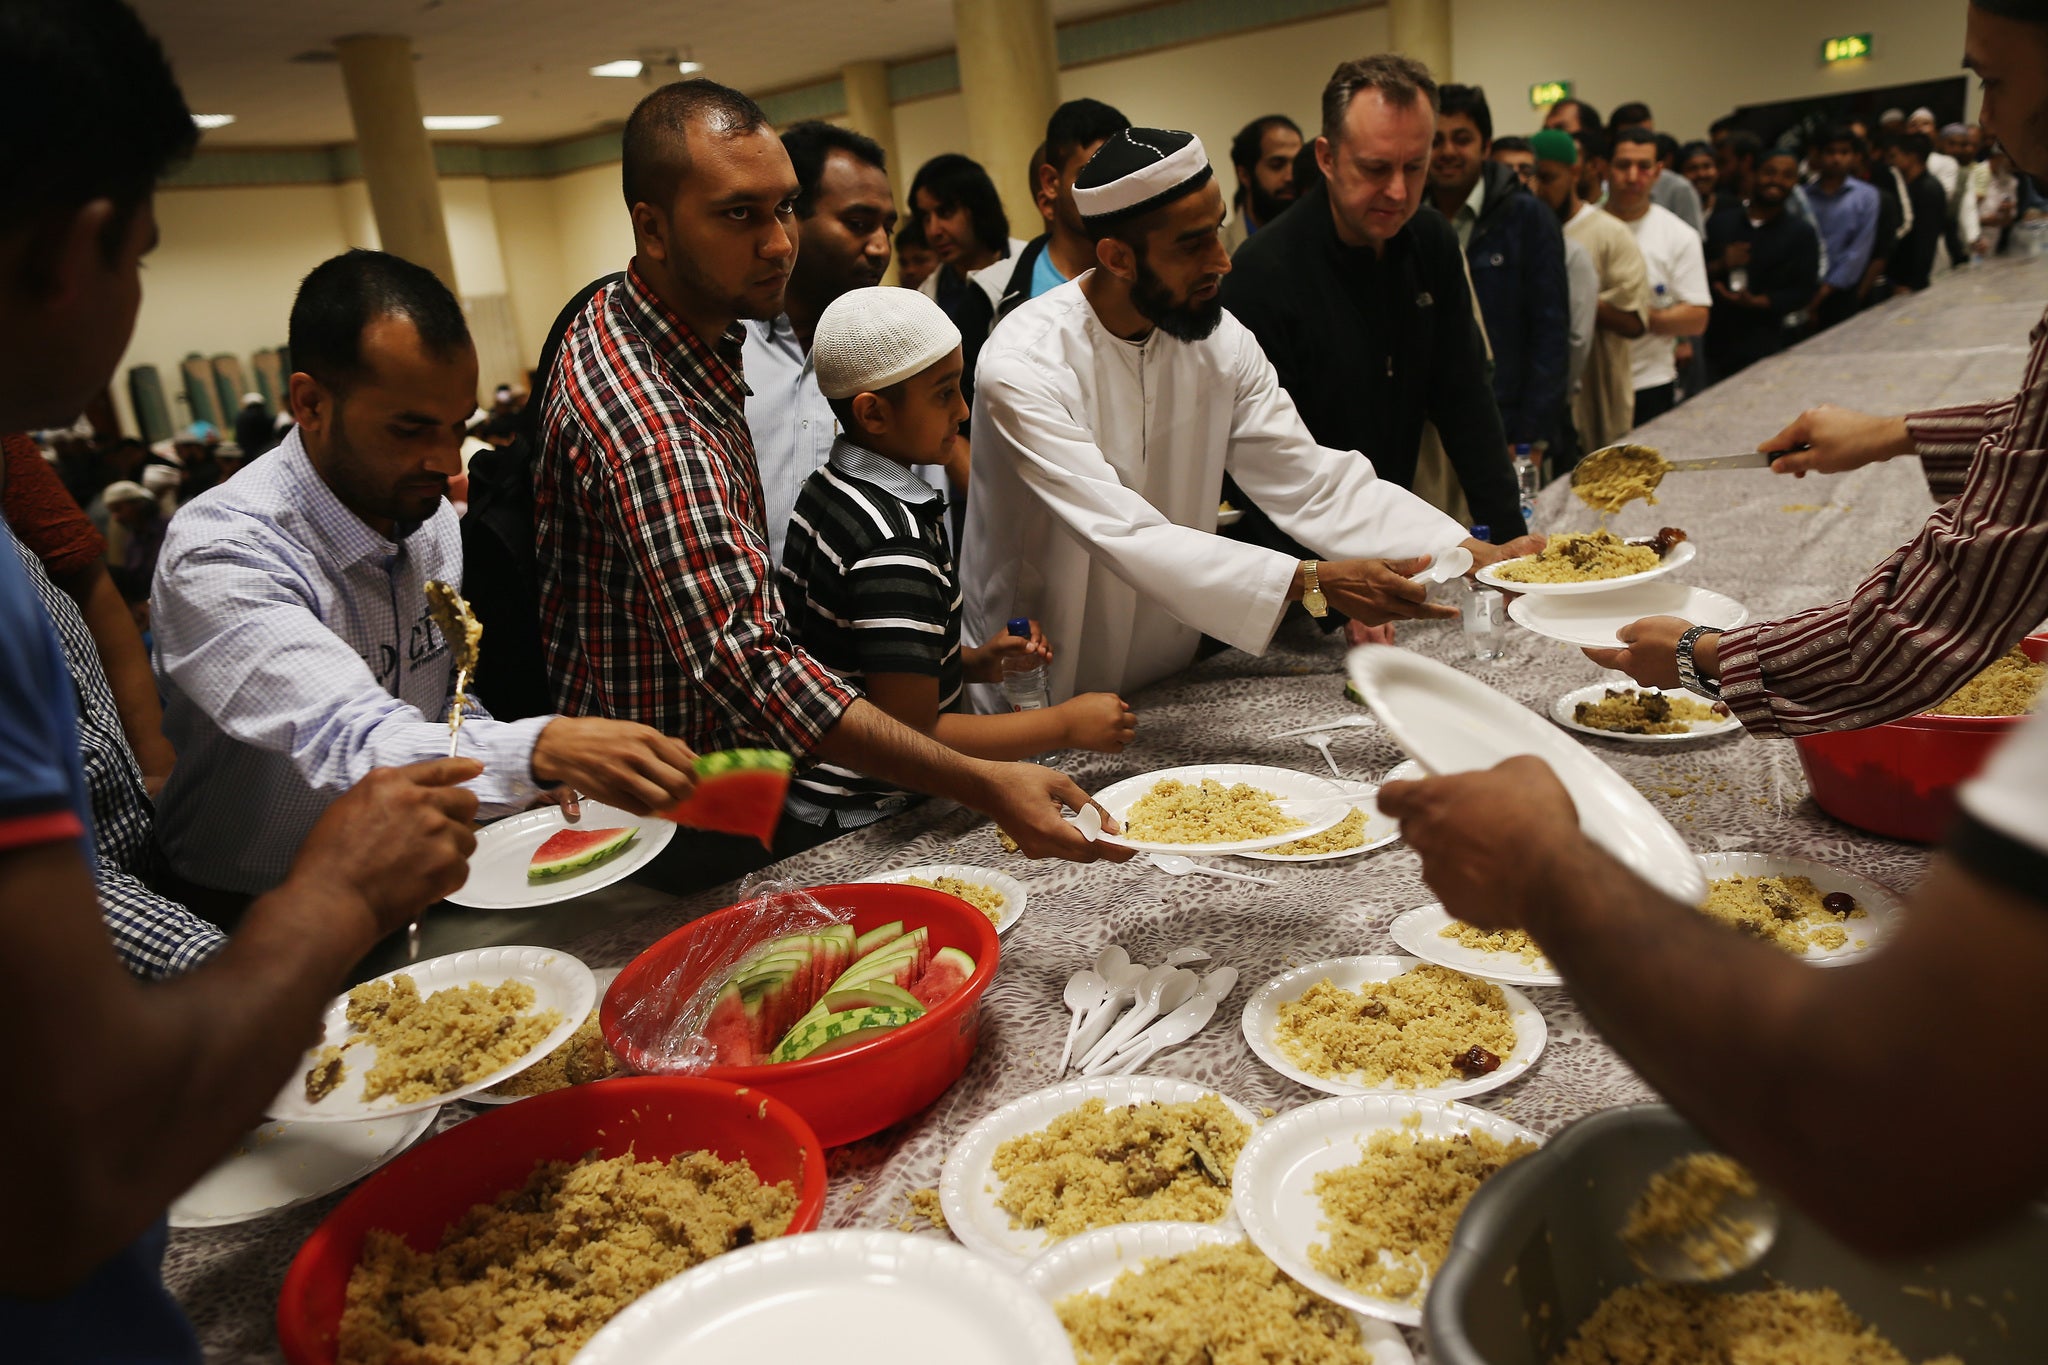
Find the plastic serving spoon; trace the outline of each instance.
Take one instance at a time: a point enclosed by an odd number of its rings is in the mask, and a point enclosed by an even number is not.
[[[1222,870],[1199,864],[1182,855],[1153,853],[1148,856],[1148,860],[1155,868],[1172,876],[1202,875],[1274,886],[1278,885],[1277,881],[1271,878]]]
[[[1195,973],[1183,969],[1161,966],[1150,971],[1139,988],[1136,1003],[1081,1061],[1084,1074],[1089,1066],[1106,1058],[1155,1019],[1178,1008],[1195,994],[1200,980]]]
[[[1071,1056],[1075,1039],[1085,1012],[1097,1006],[1108,993],[1108,984],[1100,973],[1091,968],[1084,968],[1069,979],[1064,992],[1064,1002],[1072,1013],[1061,1059],[1056,1074],[1065,1074]]]

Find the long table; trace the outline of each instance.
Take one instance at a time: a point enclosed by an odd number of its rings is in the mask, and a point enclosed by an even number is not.
[[[1067,1016],[1060,1000],[1066,978],[1110,942],[1151,963],[1179,945],[1198,944],[1241,972],[1239,989],[1200,1036],[1145,1068],[1211,1085],[1249,1105],[1283,1111],[1321,1097],[1277,1075],[1251,1055],[1237,1023],[1245,999],[1280,971],[1329,956],[1394,952],[1387,927],[1400,912],[1431,901],[1416,857],[1400,843],[1347,861],[1255,867],[1281,883],[1271,888],[1160,874],[1139,860],[1120,866],[1034,862],[1003,852],[988,820],[934,801],[781,863],[771,874],[802,885],[841,881],[926,862],[963,862],[1003,869],[1028,885],[1027,915],[1003,941],[1000,973],[984,998],[981,1045],[965,1075],[928,1110],[895,1128],[833,1152],[824,1228],[896,1225],[912,1192],[935,1186],[948,1149],[981,1115],[1053,1081]],[[1749,449],[1805,407],[1825,400],[1870,411],[1904,411],[2008,395],[2021,374],[2028,334],[2048,299],[2048,261],[2005,261],[1945,276],[1928,292],[1889,303],[1711,389],[1638,433],[1673,457]],[[1933,507],[1916,462],[1907,458],[1832,479],[1789,480],[1760,470],[1672,476],[1654,509],[1633,504],[1614,524],[1627,535],[1680,525],[1701,549],[1686,579],[1738,599],[1757,620],[1837,599],[1919,525]],[[1122,756],[1064,755],[1056,761],[1091,791],[1123,777],[1191,762],[1240,761],[1328,771],[1302,740],[1269,735],[1358,710],[1343,698],[1341,637],[1325,636],[1295,612],[1262,658],[1228,650],[1137,696],[1138,739]],[[1791,743],[1738,735],[1667,749],[1591,739],[1589,746],[1647,796],[1698,851],[1753,850],[1808,856],[1906,890],[1924,871],[1926,849],[1862,834],[1823,815],[1811,801]],[[173,1235],[166,1278],[196,1323],[210,1361],[278,1360],[273,1314],[280,1282],[297,1247],[342,1196],[235,1226]],[[624,883],[576,902],[522,914],[486,915],[445,906],[428,919],[427,955],[488,943],[531,942],[566,948],[594,968],[621,965],[673,927],[734,900],[732,886],[674,901]],[[1547,1050],[1525,1078],[1473,1101],[1547,1135],[1591,1111],[1652,1098],[1649,1088],[1588,1025],[1567,990],[1530,990],[1549,1027]],[[1455,624],[1402,626],[1399,645],[1458,665],[1542,713],[1560,693],[1607,677],[1575,649],[1511,627],[1504,658],[1478,664]],[[1336,731],[1331,747],[1349,776],[1375,779],[1404,757],[1378,728]],[[1539,500],[1538,529],[1590,529],[1593,516],[1554,484]],[[442,1110],[440,1129],[476,1112],[460,1102]]]

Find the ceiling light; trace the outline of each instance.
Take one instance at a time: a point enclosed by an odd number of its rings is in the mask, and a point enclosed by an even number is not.
[[[690,76],[702,72],[705,68],[702,64],[693,60],[683,60],[678,63],[677,70],[684,76]]]
[[[196,114],[192,116],[193,123],[202,130],[211,130],[226,126],[236,121],[236,116],[231,114]]]
[[[589,73],[594,77],[623,78],[631,79],[639,77],[643,69],[643,63],[635,58],[600,63],[589,68]]]
[[[458,116],[425,116],[421,122],[428,131],[472,131],[494,127],[502,122],[501,116],[489,115],[462,115]]]

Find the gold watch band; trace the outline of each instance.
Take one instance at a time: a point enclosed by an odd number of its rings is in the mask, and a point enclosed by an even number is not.
[[[1304,590],[1301,603],[1311,616],[1322,619],[1327,613],[1328,607],[1327,600],[1320,587],[1316,560],[1307,558],[1302,564]]]

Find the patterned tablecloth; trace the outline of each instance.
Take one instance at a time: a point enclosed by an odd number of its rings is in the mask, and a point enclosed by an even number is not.
[[[893,1130],[831,1153],[831,1187],[823,1227],[889,1226],[906,1217],[907,1195],[935,1185],[948,1149],[972,1122],[1001,1104],[1051,1083],[1067,1019],[1060,999],[1066,977],[1111,942],[1147,963],[1192,943],[1240,969],[1240,987],[1206,1031],[1146,1069],[1202,1081],[1247,1104],[1284,1111],[1319,1097],[1257,1062],[1239,1032],[1239,1013],[1254,989],[1286,968],[1329,956],[1396,951],[1387,928],[1400,912],[1432,900],[1405,845],[1320,865],[1225,864],[1276,876],[1277,888],[1166,876],[1137,861],[1119,867],[1037,863],[1003,852],[988,821],[936,801],[787,861],[778,874],[814,885],[937,860],[981,864],[1017,875],[1031,892],[1026,917],[1003,941],[1000,975],[985,996],[981,1047],[965,1075],[927,1111]],[[1683,405],[1639,434],[1674,457],[1750,449],[1804,407],[1824,400],[1872,411],[1904,411],[2009,394],[2022,368],[2028,331],[2048,298],[2048,261],[1982,265],[1850,322]],[[1760,471],[1673,476],[1654,510],[1635,504],[1616,520],[1628,535],[1670,524],[1688,529],[1701,552],[1687,579],[1743,601],[1754,620],[1835,599],[1914,530],[1933,506],[1914,461],[1904,459],[1834,479],[1788,480]],[[1141,717],[1137,742],[1121,756],[1074,755],[1055,760],[1091,791],[1119,778],[1195,761],[1243,761],[1327,772],[1315,751],[1272,733],[1358,710],[1342,697],[1341,638],[1324,637],[1295,612],[1263,658],[1227,651],[1132,699]],[[1821,814],[1811,801],[1792,745],[1738,735],[1671,750],[1588,741],[1701,851],[1751,849],[1813,857],[1905,890],[1924,870],[1925,850],[1864,835]],[[340,1195],[244,1225],[174,1235],[166,1277],[196,1322],[210,1360],[276,1360],[276,1294],[292,1254]],[[1652,1098],[1649,1088],[1587,1024],[1566,990],[1528,991],[1549,1022],[1549,1047],[1526,1078],[1474,1101],[1548,1135],[1588,1111]],[[1562,692],[1606,677],[1574,649],[1511,627],[1505,658],[1475,665],[1455,624],[1402,627],[1400,645],[1459,665],[1541,712]],[[672,927],[730,901],[730,887],[618,917],[560,942],[594,968],[622,964]],[[1375,779],[1404,757],[1378,729],[1337,731],[1331,747],[1349,775]],[[1556,485],[1544,492],[1536,520],[1541,530],[1589,529],[1593,516]],[[472,1114],[460,1103],[442,1113],[443,1128]]]

